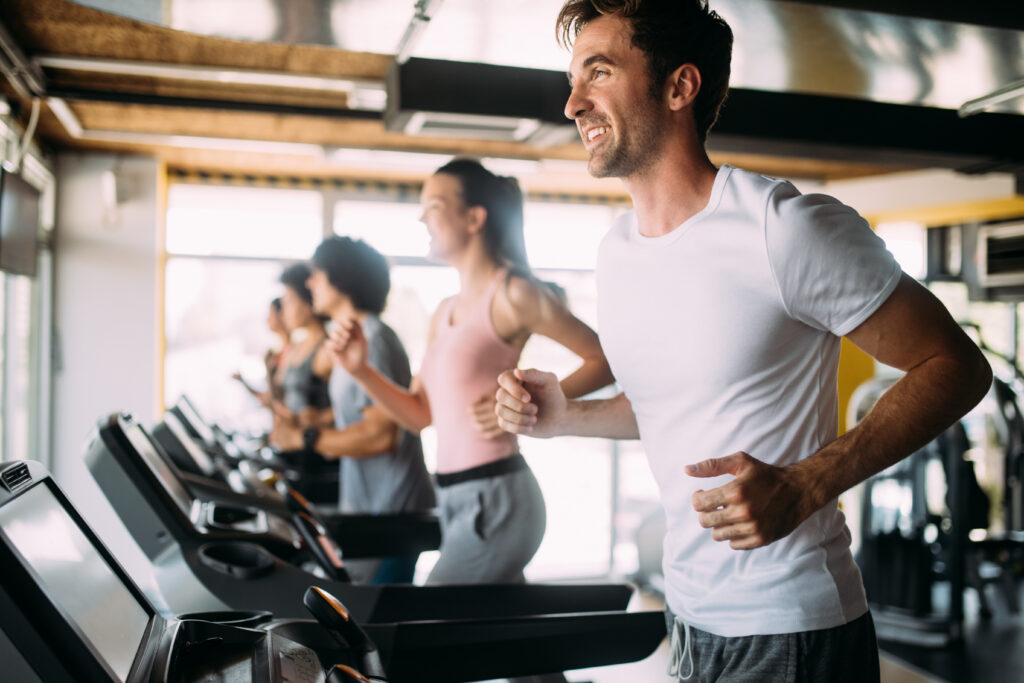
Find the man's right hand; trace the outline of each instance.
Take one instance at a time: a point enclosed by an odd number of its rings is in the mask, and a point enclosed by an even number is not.
[[[302,436],[302,430],[297,426],[279,418],[275,418],[273,428],[269,436],[269,440],[270,444],[283,451],[297,451],[303,449]]]
[[[354,376],[358,374],[366,365],[368,352],[368,344],[358,320],[353,318],[342,322],[330,331],[327,345],[332,361]]]
[[[498,378],[499,389],[496,394],[495,412],[500,427],[508,432],[545,438],[560,435],[562,423],[566,415],[567,401],[556,374],[532,369],[526,370],[515,369],[503,372]]]
[[[270,407],[274,415],[275,421],[280,421],[293,426],[298,426],[298,416],[287,408],[283,402],[276,400],[270,400]]]

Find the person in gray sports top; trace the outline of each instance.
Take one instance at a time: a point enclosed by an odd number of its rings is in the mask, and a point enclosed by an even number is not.
[[[343,512],[396,512],[429,509],[435,504],[434,492],[424,463],[420,437],[396,426],[395,449],[372,457],[350,457],[341,459],[341,478],[340,507]],[[411,380],[410,364],[404,348],[396,333],[375,314],[367,314],[362,322],[370,343],[369,350],[370,363],[396,383],[407,387]],[[366,413],[373,408],[373,402],[349,374],[338,368],[332,375],[329,387],[337,428],[342,429],[365,422]]]
[[[336,366],[331,375],[329,390],[335,421],[333,428],[275,429],[270,440],[283,449],[303,448],[340,461],[340,510],[353,513],[390,513],[428,510],[435,505],[434,489],[425,465],[419,437],[401,428],[378,408],[344,369]],[[361,321],[369,342],[369,362],[392,381],[403,386],[409,386],[411,375],[408,357],[396,333],[379,319],[391,287],[388,266],[383,256],[363,241],[335,236],[324,240],[312,256],[312,276],[308,280],[315,310],[336,320],[356,317]],[[375,583],[411,583],[417,555],[366,562],[347,562],[345,566],[358,578]]]

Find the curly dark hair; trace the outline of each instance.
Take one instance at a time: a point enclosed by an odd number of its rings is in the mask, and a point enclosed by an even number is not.
[[[324,272],[332,286],[350,298],[356,309],[378,314],[384,310],[391,285],[388,262],[382,254],[362,240],[343,236],[333,236],[324,240],[316,249],[311,260],[313,267]]]
[[[702,143],[717,119],[728,92],[733,36],[731,29],[722,17],[708,7],[707,0],[566,0],[556,20],[556,36],[567,49],[587,24],[603,15],[619,16],[629,21],[633,32],[631,44],[647,56],[651,96],[657,100],[661,97],[666,79],[680,65],[688,63],[695,65],[701,74],[702,84],[694,104],[694,114],[698,135]]]
[[[282,273],[279,278],[279,282],[294,291],[303,302],[312,305],[312,294],[307,284],[311,274],[310,268],[304,263],[296,263],[287,267]]]

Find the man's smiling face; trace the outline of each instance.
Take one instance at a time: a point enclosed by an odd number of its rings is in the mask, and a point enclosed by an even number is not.
[[[628,177],[638,174],[660,156],[660,145],[668,110],[651,96],[649,71],[645,54],[630,43],[632,31],[628,21],[617,16],[601,16],[588,23],[575,40],[569,75],[572,91],[565,108],[565,116],[575,121],[590,157],[588,169],[594,177]]]

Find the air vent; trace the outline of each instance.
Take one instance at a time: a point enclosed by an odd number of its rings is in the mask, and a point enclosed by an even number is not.
[[[537,146],[554,146],[578,140],[577,128],[564,117],[563,110],[570,91],[564,72],[491,65],[420,59],[413,59],[403,64],[395,64],[387,76],[388,98],[384,118],[387,129],[411,135],[519,142]]]
[[[24,463],[20,463],[2,471],[4,472],[0,473],[0,482],[6,490],[12,493],[18,489],[28,484],[31,480],[31,476],[28,466]]]
[[[1024,223],[1014,223],[1010,224],[988,225],[981,228],[978,233],[978,258],[980,283],[986,287],[999,287],[1024,285]]]
[[[522,141],[539,128],[541,123],[533,119],[438,112],[415,112],[409,118],[403,132],[409,135],[417,135],[515,141]]]

